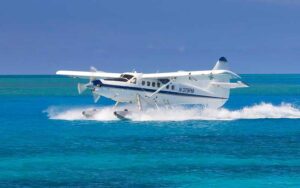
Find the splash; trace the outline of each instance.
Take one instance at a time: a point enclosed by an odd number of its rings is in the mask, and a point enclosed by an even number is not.
[[[295,107],[291,104],[285,103],[280,104],[282,105],[275,105],[268,103],[262,103],[256,105],[245,107],[239,110],[229,110],[224,108],[218,109],[203,109],[194,107],[192,108],[179,107],[175,107],[171,109],[149,109],[142,112],[136,112],[128,117],[134,121],[174,121],[197,120],[226,120],[249,119],[279,119],[281,118],[296,119],[300,118],[300,109]],[[62,109],[58,107],[49,107],[46,111],[50,119],[65,120],[83,120],[106,121],[111,121],[118,120],[113,114],[114,110],[110,107],[97,108],[95,113],[92,117],[86,118],[82,113],[82,111],[91,110],[91,108],[68,108]]]

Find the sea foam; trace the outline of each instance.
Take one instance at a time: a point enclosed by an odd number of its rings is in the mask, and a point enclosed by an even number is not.
[[[281,118],[296,119],[300,118],[300,109],[288,103],[283,103],[279,105],[275,105],[268,103],[262,103],[251,106],[248,106],[238,110],[229,110],[225,108],[215,109],[203,109],[195,107],[190,108],[182,107],[174,107],[170,109],[160,108],[162,109],[147,109],[142,112],[137,112],[133,113],[128,117],[134,121],[174,121],[197,120],[226,120],[249,119],[279,119]],[[96,108],[97,110],[93,117],[87,118],[82,115],[82,111],[88,110],[92,109],[87,107],[69,108],[65,108],[52,106],[45,111],[50,119],[59,120],[67,120],[71,121],[76,120],[85,120],[104,121],[108,121],[119,120],[112,114],[115,110],[111,107],[104,107]],[[126,106],[122,106],[120,109],[128,108]]]

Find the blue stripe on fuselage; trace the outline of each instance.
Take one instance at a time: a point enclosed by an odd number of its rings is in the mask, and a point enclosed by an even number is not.
[[[167,91],[162,90],[157,93],[167,94],[178,95],[182,96],[197,97],[207,98],[220,99],[226,99],[228,98],[219,97],[209,96],[193,94],[182,93]],[[115,85],[105,84],[103,83],[101,87],[107,87],[123,89],[135,90],[140,91],[154,92],[157,90],[145,88],[131,87],[127,86]]]

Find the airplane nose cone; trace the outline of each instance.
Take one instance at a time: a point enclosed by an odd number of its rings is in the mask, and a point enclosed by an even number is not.
[[[101,81],[99,80],[93,80],[92,82],[93,86],[101,87],[103,85]]]

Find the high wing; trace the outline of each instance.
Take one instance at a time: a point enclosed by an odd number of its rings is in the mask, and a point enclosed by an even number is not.
[[[82,78],[86,79],[95,78],[103,79],[110,78],[118,78],[122,75],[119,73],[110,73],[99,71],[92,72],[78,71],[76,71],[60,70],[56,72],[57,75],[61,75],[73,77],[78,78]]]
[[[199,80],[204,79],[208,77],[211,79],[213,78],[220,79],[238,79],[241,77],[240,76],[233,72],[229,70],[228,71],[227,61],[225,57],[221,57],[217,62],[216,64],[212,70],[200,71],[183,71],[164,73],[139,74],[138,78],[151,79],[168,79],[172,80],[176,79],[181,80]],[[88,79],[93,78],[105,79],[108,78],[119,78],[125,73],[111,73],[94,70],[89,72],[80,71],[76,71],[60,70],[56,72],[57,75],[61,75],[73,77],[84,78]],[[129,74],[137,76],[136,71],[135,73],[131,72],[133,73],[129,73]]]
[[[167,79],[180,78],[184,79],[185,78],[189,79],[190,77],[194,78],[199,79],[202,77],[212,76],[216,77],[221,76],[228,76],[228,78],[232,79],[236,78],[240,78],[240,76],[231,71],[227,70],[210,70],[208,71],[183,71],[164,73],[158,73],[142,74],[141,78],[150,79]],[[96,71],[98,72],[80,71],[76,71],[60,70],[55,73],[58,75],[69,76],[71,77],[88,79],[92,77],[93,78],[105,79],[108,78],[119,78],[123,74],[119,73],[112,73],[104,72]]]
[[[202,77],[212,76],[216,77],[221,76],[228,76],[228,78],[232,79],[236,78],[240,78],[240,76],[233,72],[228,70],[211,70],[207,71],[184,71],[165,73],[142,74],[142,78],[147,78],[152,79],[150,78],[157,79],[167,79],[178,78],[182,78],[182,79],[186,78],[188,79],[192,77],[193,78],[198,79]]]
[[[212,78],[231,79],[239,78],[241,77],[228,69],[228,63],[226,58],[221,56],[212,70],[202,71],[182,71],[166,73],[146,74],[143,75],[143,78],[148,78],[167,79],[178,79],[182,80],[189,79],[197,80],[202,78],[206,78],[208,77],[212,79]]]

